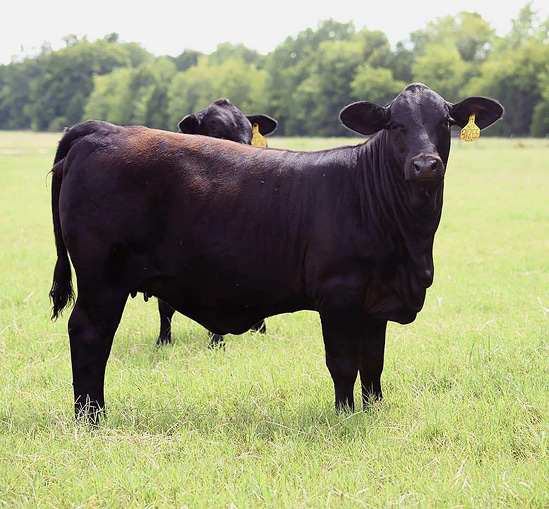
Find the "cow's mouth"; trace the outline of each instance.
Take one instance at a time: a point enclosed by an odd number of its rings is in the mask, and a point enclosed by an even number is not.
[[[415,181],[409,187],[409,195],[413,209],[424,214],[429,214],[439,210],[439,200],[442,190],[443,179],[431,179],[429,180]]]

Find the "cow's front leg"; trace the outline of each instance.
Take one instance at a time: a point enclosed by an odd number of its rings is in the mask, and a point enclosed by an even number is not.
[[[69,331],[71,354],[75,408],[76,418],[87,417],[92,424],[98,424],[100,415],[104,410],[104,382],[106,365],[110,352],[114,335],[120,320],[127,296],[112,300],[100,293],[96,298],[92,299],[79,296],[70,317],[68,325]]]
[[[354,411],[354,400],[353,391],[359,368],[360,324],[360,319],[348,313],[329,310],[321,313],[322,328],[326,354],[326,364],[333,380],[335,392],[335,407],[337,411],[348,409]]]
[[[361,343],[360,356],[360,366],[359,368],[361,381],[363,405],[365,410],[372,400],[382,400],[382,395],[381,384],[380,380],[383,369],[384,361],[385,339],[387,322],[382,320],[367,320],[364,327],[365,331],[365,336]]]
[[[158,302],[158,306],[160,318],[160,331],[159,336],[156,343],[158,345],[167,344],[171,344],[171,324],[172,320],[175,310],[168,304],[164,301],[159,299]]]

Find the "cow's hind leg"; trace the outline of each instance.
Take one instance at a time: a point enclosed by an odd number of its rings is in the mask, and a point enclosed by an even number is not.
[[[264,334],[266,333],[266,324],[264,320],[261,320],[261,321],[252,326],[251,330]]]
[[[158,302],[158,306],[160,318],[160,331],[159,336],[156,343],[158,345],[167,344],[171,343],[171,326],[172,320],[175,310],[168,304],[164,301],[159,299]]]
[[[110,352],[114,335],[119,323],[128,295],[104,290],[91,293],[79,290],[79,295],[69,320],[69,331],[72,365],[75,408],[76,418],[87,417],[92,424],[98,424],[100,415],[104,408],[104,381],[106,365]]]
[[[218,349],[223,348],[225,347],[224,336],[210,332],[209,331],[210,340],[210,344],[209,342],[208,348],[213,349]]]
[[[363,405],[365,410],[371,401],[382,400],[382,393],[380,380],[383,369],[384,361],[385,339],[387,322],[379,320],[368,320],[365,326],[365,336],[361,342],[360,361],[359,371],[361,380]]]

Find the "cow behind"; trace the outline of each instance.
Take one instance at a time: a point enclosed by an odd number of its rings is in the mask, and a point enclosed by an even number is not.
[[[363,404],[382,397],[381,382],[387,320],[410,324],[422,308],[427,289],[433,281],[433,239],[441,217],[443,184],[450,148],[450,124],[464,126],[473,113],[481,130],[500,118],[504,109],[495,100],[475,96],[452,105],[423,84],[412,84],[384,108],[368,101],[350,104],[340,114],[343,125],[372,138],[360,145],[316,152],[297,152],[269,149],[261,150],[216,139],[177,135],[138,127],[124,128],[99,121],[76,125],[61,139],[53,171],[52,198],[54,229],[58,255],[51,294],[55,319],[71,297],[69,251],[76,273],[79,291],[69,324],[76,415],[86,414],[95,422],[104,404],[104,373],[113,339],[129,293],[137,291],[153,294],[217,334],[243,333],[265,316],[306,309],[320,313],[328,369],[334,382],[336,409],[354,408],[353,387],[360,372]]]

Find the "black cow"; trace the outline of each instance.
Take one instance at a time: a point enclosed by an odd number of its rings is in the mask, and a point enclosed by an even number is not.
[[[190,134],[196,134],[233,141],[238,143],[251,144],[252,138],[252,125],[257,124],[260,134],[265,136],[273,132],[277,126],[277,121],[268,116],[260,114],[256,115],[245,115],[227,99],[221,97],[206,108],[196,113],[185,116],[179,123],[179,133]],[[164,301],[159,299],[158,304],[160,319],[160,331],[157,341],[158,345],[171,343],[171,323],[175,310]],[[223,343],[223,336],[212,333],[210,345],[214,346]],[[266,323],[262,320],[251,328],[261,333],[266,333]]]
[[[277,121],[266,115],[245,115],[227,99],[223,98],[217,100],[206,108],[196,113],[185,116],[179,123],[179,132],[186,134],[197,134],[205,136],[228,140],[244,144],[251,144],[252,136],[252,128],[253,124],[258,124],[259,132],[264,136],[273,132],[277,126]]]
[[[363,403],[382,398],[381,383],[387,320],[410,324],[423,306],[426,290],[433,281],[432,245],[442,210],[443,179],[450,150],[450,124],[465,125],[473,112],[481,130],[500,118],[504,108],[491,98],[471,97],[453,105],[422,84],[411,84],[385,107],[369,102],[357,102],[344,108],[339,117],[345,126],[364,135],[375,135],[362,145],[315,152],[297,152],[257,148],[210,138],[172,134],[140,127],[121,127],[103,122],[87,122],[74,126],[61,139],[53,168],[52,205],[57,254],[52,290],[53,318],[57,317],[72,297],[70,257],[76,271],[78,294],[69,324],[76,415],[86,414],[94,422],[104,405],[104,373],[113,339],[129,293],[138,291],[157,296],[217,334],[243,333],[259,320],[272,315],[306,309],[319,311],[328,367],[334,383],[336,409],[354,408],[353,387],[360,371]]]

